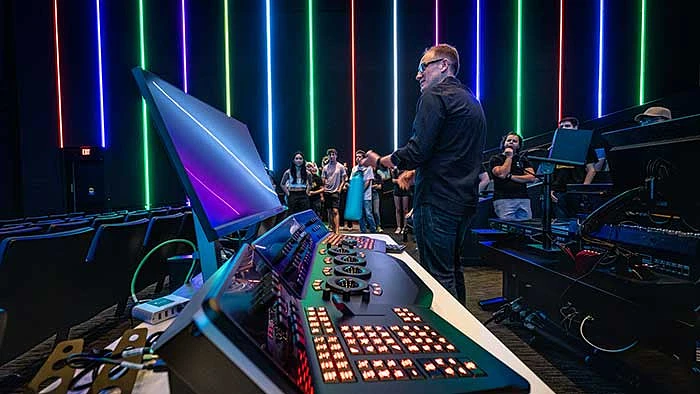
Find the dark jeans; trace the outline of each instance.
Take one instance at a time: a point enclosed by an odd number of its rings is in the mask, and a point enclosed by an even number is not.
[[[311,208],[316,214],[319,218],[323,219],[323,204],[319,196],[315,198],[310,198],[310,206]]]
[[[372,233],[376,232],[376,226],[373,215],[372,210],[372,200],[363,200],[363,212],[359,222],[360,230],[362,233],[366,233],[368,229]]]
[[[460,256],[465,236],[475,215],[475,209],[470,210],[462,216],[456,216],[436,206],[428,204],[422,204],[414,207],[413,218],[415,239],[419,253],[420,264],[458,300],[466,306],[466,291],[463,274],[461,270]]]

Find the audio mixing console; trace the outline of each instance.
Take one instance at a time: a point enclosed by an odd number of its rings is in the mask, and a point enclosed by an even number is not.
[[[403,262],[377,250],[381,241],[369,242],[367,237],[345,237],[330,233],[311,210],[292,215],[249,245],[245,245],[206,282],[187,307],[156,343],[156,352],[169,364],[171,392],[224,393],[235,388],[241,392],[365,393],[380,392],[422,393],[426,392],[457,393],[487,391],[529,392],[527,381],[431,310],[432,292]]]

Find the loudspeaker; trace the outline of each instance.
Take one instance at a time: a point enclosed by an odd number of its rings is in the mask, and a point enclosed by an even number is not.
[[[89,147],[66,147],[62,149],[64,168],[65,189],[68,212],[76,212],[97,213],[106,211],[105,202],[106,198],[105,185],[104,148],[91,146]]]

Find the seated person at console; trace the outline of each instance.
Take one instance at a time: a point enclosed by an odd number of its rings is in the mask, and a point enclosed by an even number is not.
[[[527,157],[518,155],[522,144],[522,138],[514,132],[510,132],[502,138],[501,147],[504,152],[493,155],[489,162],[490,173],[494,180],[493,207],[497,217],[504,220],[521,221],[532,219],[531,201],[527,192],[527,183],[536,181],[535,171]]]
[[[553,216],[557,219],[567,219],[576,216],[576,210],[569,206],[566,196],[566,190],[567,184],[592,184],[597,172],[605,168],[606,162],[604,150],[600,148],[596,149],[596,143],[592,142],[588,150],[586,157],[586,162],[584,166],[577,166],[565,164],[556,164],[552,177],[550,196]],[[564,117],[559,122],[558,127],[564,129],[578,129],[578,119],[574,117]]]

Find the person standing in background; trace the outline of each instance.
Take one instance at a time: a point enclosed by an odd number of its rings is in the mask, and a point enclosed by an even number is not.
[[[340,193],[343,188],[347,178],[347,174],[344,166],[337,162],[337,150],[333,148],[327,149],[328,163],[322,170],[322,178],[324,185],[324,193],[323,197],[325,201],[325,207],[328,215],[328,219],[330,230],[338,234],[340,231],[340,220],[339,216],[340,198]]]
[[[362,174],[363,182],[363,192],[362,215],[359,221],[359,225],[361,233],[366,233],[368,229],[372,233],[376,232],[376,224],[374,221],[372,210],[372,190],[371,188],[374,177],[375,177],[373,168],[368,166],[367,167],[360,164],[365,157],[365,152],[362,150],[358,150],[355,155],[356,163],[357,163],[352,169],[350,177],[351,178],[358,173]]]
[[[308,185],[308,175],[303,154],[298,150],[294,155],[289,168],[284,172],[280,182],[280,187],[284,192],[286,197],[288,209],[288,215],[306,210],[310,208],[310,204],[309,197],[307,193]]]
[[[410,192],[408,189],[404,189],[399,185],[398,180],[401,175],[404,171],[397,169],[391,169],[391,178],[393,186],[393,199],[395,208],[396,226],[395,234],[400,234],[405,224],[406,217],[410,209],[409,206],[410,199],[409,198]]]
[[[324,184],[319,173],[318,168],[314,162],[307,162],[306,167],[309,178],[309,185],[308,192],[311,209],[321,218],[322,217]]]

